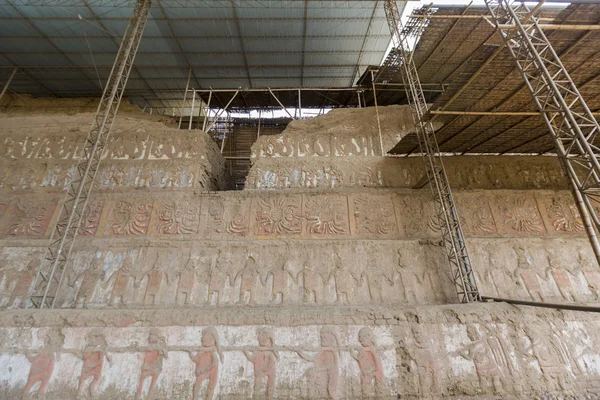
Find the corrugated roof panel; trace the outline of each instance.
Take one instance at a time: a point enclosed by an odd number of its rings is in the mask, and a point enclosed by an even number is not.
[[[307,32],[313,35],[336,35],[340,36],[351,35],[365,35],[369,25],[369,21],[365,20],[355,21],[351,20],[341,21],[337,20],[327,21],[309,21],[307,23]]]
[[[304,21],[282,21],[268,20],[264,21],[258,20],[242,20],[240,23],[241,36],[266,36],[264,37],[274,36],[292,35],[294,36],[303,35]]]
[[[298,52],[299,53],[272,53],[268,54],[263,52],[259,52],[257,53],[247,53],[248,64],[251,66],[256,65],[301,65],[302,59],[302,54]]]
[[[18,31],[19,36],[39,36],[35,29],[32,28],[28,23],[24,21],[14,20],[0,20],[0,35],[7,36],[11,33],[17,33]]]
[[[334,52],[312,53],[307,53],[305,56],[305,65],[322,65],[333,64],[352,65],[356,64],[359,54],[358,50],[355,52]]]
[[[288,50],[293,50],[302,51],[302,38],[274,39],[256,39],[244,39],[244,44],[248,50],[257,51],[265,51]],[[307,43],[309,41],[307,38]]]
[[[311,51],[359,51],[363,43],[364,39],[362,38],[350,38],[341,41],[335,39],[322,38],[318,39],[306,39],[306,50]]]
[[[17,10],[16,10],[11,6],[5,4],[1,4],[3,5],[0,5],[0,16],[7,17],[20,17],[20,16]]]
[[[180,37],[179,42],[184,52],[200,52],[205,53],[213,51],[241,52],[239,40],[231,38],[204,40],[200,38],[196,39],[181,39]]]
[[[142,39],[139,46],[139,51],[150,52],[163,52],[176,51],[177,48],[175,40],[171,38],[155,38],[146,40]]]
[[[196,53],[197,54],[189,54],[188,59],[192,65],[197,66],[205,65],[222,66],[226,66],[237,65],[239,66],[244,64],[244,56],[240,53],[223,54],[215,53],[204,53],[200,54]]]
[[[319,77],[323,76],[336,77],[341,77],[345,76],[349,77],[353,76],[355,67],[316,67],[304,66],[304,77]]]
[[[84,38],[53,38],[52,41],[61,51],[68,52],[89,52],[91,48],[91,52],[111,52],[115,54],[118,50],[118,46],[114,41],[107,37],[102,39],[98,38],[89,42]]]
[[[194,8],[169,8],[163,7],[168,18],[172,20],[191,18],[229,18],[233,17],[233,12],[231,8],[214,7],[210,7],[210,5],[205,3],[199,2],[198,7]],[[152,10],[152,14],[157,17],[163,16],[157,8],[156,10]]]

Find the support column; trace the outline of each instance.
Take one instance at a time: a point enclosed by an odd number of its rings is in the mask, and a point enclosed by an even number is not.
[[[47,308],[55,307],[69,258],[86,206],[100,162],[101,157],[109,136],[126,85],[151,7],[151,0],[137,0],[124,35],[116,58],[86,140],[82,147],[82,153],[76,167],[76,173],[63,202],[57,222],[52,232],[49,245],[46,250],[30,292],[26,307]]]
[[[186,87],[183,99],[182,106],[180,112],[180,117],[178,127],[178,129],[181,129],[182,122],[183,116],[183,112],[187,95],[189,89],[189,85],[191,77],[192,72],[192,68],[190,67],[188,76],[186,84]]]
[[[408,32],[403,29],[400,19],[400,14],[395,0],[386,0],[384,4],[385,12],[392,36],[397,67],[401,70],[407,98],[411,107],[417,135],[427,174],[430,187],[432,191],[436,207],[436,212],[441,230],[444,247],[451,272],[452,279],[457,293],[459,302],[466,303],[481,301],[481,297],[479,293],[467,248],[465,239],[440,153],[433,125],[424,118],[428,108],[421,85],[418,73],[408,41],[408,34],[414,35],[418,38],[425,26],[426,18],[422,18],[417,25],[417,32]]]
[[[195,105],[196,93],[195,89],[192,89],[193,91],[191,108],[190,115],[190,117],[188,125],[188,130],[191,130],[193,118],[193,114],[195,109]]]
[[[530,92],[536,105],[544,120],[554,143],[556,151],[565,172],[592,248],[600,266],[600,245],[596,234],[600,231],[600,219],[594,207],[600,205],[600,148],[594,143],[600,132],[600,126],[548,39],[538,24],[536,12],[545,1],[541,1],[532,10],[524,3],[505,0],[486,0],[486,5],[498,30],[515,61],[518,69]]]
[[[18,69],[19,68],[15,67],[12,72],[9,78],[5,84],[0,95],[0,102],[7,91]]]
[[[210,107],[212,95],[212,88],[209,93],[209,96],[206,108],[205,116],[204,117],[202,128],[203,131],[205,131],[206,126],[208,118],[209,118]]]
[[[382,137],[380,118],[378,107],[376,91],[374,72],[375,71],[371,70],[372,87],[373,93],[374,103],[376,115],[378,130],[379,139],[381,155],[382,156],[386,155],[384,153]]]

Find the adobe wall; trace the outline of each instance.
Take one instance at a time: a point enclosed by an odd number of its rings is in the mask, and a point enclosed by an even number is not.
[[[225,184],[223,161],[215,144],[201,132],[174,131],[154,121],[129,115],[116,123],[57,302],[65,310],[35,311],[22,309],[58,211],[78,143],[89,127],[86,114],[60,118],[61,125],[38,116],[5,118],[0,121],[1,171],[12,171],[0,179],[0,387],[0,397],[17,398],[43,393],[51,398],[109,398],[135,398],[142,379],[142,398],[191,398],[196,381],[200,398],[269,398],[509,398],[557,398],[566,394],[589,399],[600,391],[600,347],[595,334],[600,322],[594,314],[562,312],[494,304],[458,305],[443,252],[429,188],[411,189],[424,177],[421,158],[390,158],[371,153],[352,154],[362,133],[379,141],[372,110],[335,110],[323,117],[292,123],[283,135],[260,139],[255,148],[270,148],[269,143],[297,143],[288,157],[257,153],[248,181],[252,189],[236,192],[214,192]],[[482,295],[560,303],[600,304],[600,273],[572,199],[553,157],[448,157],[447,165]],[[404,108],[391,107],[382,114],[388,144],[412,130]],[[301,156],[297,139],[308,133],[340,154]],[[220,353],[212,342],[218,337]]]

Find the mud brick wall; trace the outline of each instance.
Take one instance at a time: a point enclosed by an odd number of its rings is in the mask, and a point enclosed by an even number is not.
[[[454,302],[455,298],[443,252],[439,245],[439,225],[433,214],[433,204],[427,191],[406,191],[379,190],[375,193],[364,189],[360,191],[339,191],[334,194],[299,192],[272,193],[259,191],[235,192],[207,195],[153,193],[98,193],[94,198],[74,251],[62,298],[64,306],[89,307],[154,307],[204,305],[250,305],[254,304],[309,305],[436,304]],[[459,191],[455,193],[482,293],[486,295],[527,300],[561,302],[579,301],[600,302],[600,275],[569,191],[499,191]],[[23,211],[20,194],[6,197],[8,207],[0,221],[0,262],[4,266],[0,296],[0,307],[20,307],[37,267],[59,199],[28,200],[33,206]]]
[[[497,304],[403,308],[372,308],[332,307],[296,309],[294,313],[282,313],[278,308],[256,309],[252,312],[238,308],[190,309],[176,313],[167,310],[79,311],[21,311],[0,313],[0,397],[19,399],[24,390],[29,397],[43,390],[45,400],[82,397],[131,399],[136,398],[205,398],[238,399],[250,398],[321,399],[345,399],[450,398],[559,399],[569,394],[578,399],[596,399],[600,389],[600,342],[597,334],[600,324],[597,314],[553,311]]]
[[[424,175],[422,159],[381,157],[373,109],[333,111],[323,117],[292,123],[282,135],[258,140],[248,189],[240,192],[213,192],[224,185],[223,162],[215,145],[201,132],[164,131],[153,122],[133,117],[118,126],[107,149],[57,301],[62,310],[36,311],[22,309],[58,212],[80,138],[87,131],[89,120],[77,114],[60,126],[37,115],[27,119],[3,118],[0,127],[0,276],[0,397],[11,399],[41,397],[51,399],[90,398],[317,399],[560,398],[595,399],[600,391],[599,323],[596,314],[554,311],[497,304],[455,305],[456,295],[450,279],[429,189],[412,189]],[[600,304],[600,274],[574,203],[553,157],[477,157],[448,157],[447,167],[482,295],[558,303]],[[384,150],[412,130],[409,116],[402,106],[383,110]]]

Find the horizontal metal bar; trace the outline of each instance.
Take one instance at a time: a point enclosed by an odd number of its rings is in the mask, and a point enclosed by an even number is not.
[[[540,112],[520,112],[498,111],[488,111],[490,112],[482,111],[434,111],[429,111],[430,114],[435,115],[453,115],[476,116],[513,116],[524,117],[540,115]],[[594,112],[593,115],[600,115],[600,112]]]
[[[235,17],[171,17],[167,18],[161,17],[151,17],[149,21],[187,22],[221,22],[236,21]],[[262,22],[273,21],[289,22],[298,21],[304,21],[304,17],[239,17],[240,22],[249,21],[258,21]],[[371,17],[308,17],[308,21],[332,21],[352,23],[362,21],[369,22]],[[47,22],[60,21],[75,22],[80,20],[76,14],[71,17],[63,17],[47,15],[42,17],[29,17],[28,19],[32,21],[42,21]],[[103,22],[114,21],[128,21],[128,17],[110,17],[104,16],[100,18]],[[23,19],[19,17],[4,16],[0,16],[0,21],[22,21]],[[375,17],[375,20],[385,21],[384,17]]]
[[[573,304],[567,304],[545,303],[529,301],[508,299],[491,297],[486,296],[482,296],[482,301],[504,302],[509,304],[531,306],[535,307],[548,308],[563,310],[583,311],[588,312],[600,312],[600,306],[588,306]]]
[[[343,54],[356,55],[360,54],[360,50],[331,50],[315,51],[308,50],[305,52],[298,50],[283,50],[279,51],[247,51],[246,55],[276,55],[299,54],[305,54],[309,55],[313,54],[330,55]],[[238,51],[152,51],[139,51],[138,55],[198,55],[236,55],[241,53]],[[36,51],[10,51],[1,53],[4,55],[32,55],[47,56],[58,55],[62,54],[67,55],[85,55],[89,56],[89,51],[68,51],[59,53],[55,51],[46,51],[42,52]],[[114,56],[114,52],[104,51],[94,51],[94,56],[104,55],[109,56]],[[368,53],[381,54],[381,51],[375,50],[366,50],[362,53]]]
[[[304,35],[281,34],[259,35],[250,35],[246,36],[234,35],[206,35],[196,35],[192,36],[188,35],[176,36],[180,40],[197,40],[201,39],[204,41],[214,39],[238,39],[242,38],[245,40],[259,40],[263,41],[266,39],[302,39]],[[99,36],[69,35],[50,35],[46,38],[53,39],[76,39],[93,41],[96,40],[110,40],[112,36],[104,35]],[[349,34],[331,35],[313,35],[307,34],[306,39],[337,39],[341,40],[350,39],[364,39],[364,35]],[[27,39],[38,40],[40,36],[24,35],[3,35],[2,38],[7,40],[12,39]],[[144,35],[144,39],[172,39],[172,36],[154,35]],[[370,38],[378,38],[389,39],[389,35],[377,34],[369,35]]]
[[[194,65],[190,66],[184,65],[161,65],[157,66],[149,65],[142,65],[136,64],[136,69],[179,69],[188,70],[188,68],[199,69],[213,69],[217,70],[228,69],[236,69],[245,70],[245,65]],[[328,68],[332,69],[347,68],[355,68],[357,64],[307,64],[303,66],[295,64],[290,65],[250,65],[249,69],[270,69],[313,68]],[[112,69],[112,66],[108,65],[73,65],[69,66],[59,65],[37,66],[26,65],[17,67],[20,69],[38,69],[42,68],[47,69],[92,69],[96,68],[101,69]],[[13,69],[15,66],[5,65],[1,65],[0,69]],[[367,67],[368,65],[364,64],[359,67]],[[231,78],[223,76],[222,79],[229,79]]]

